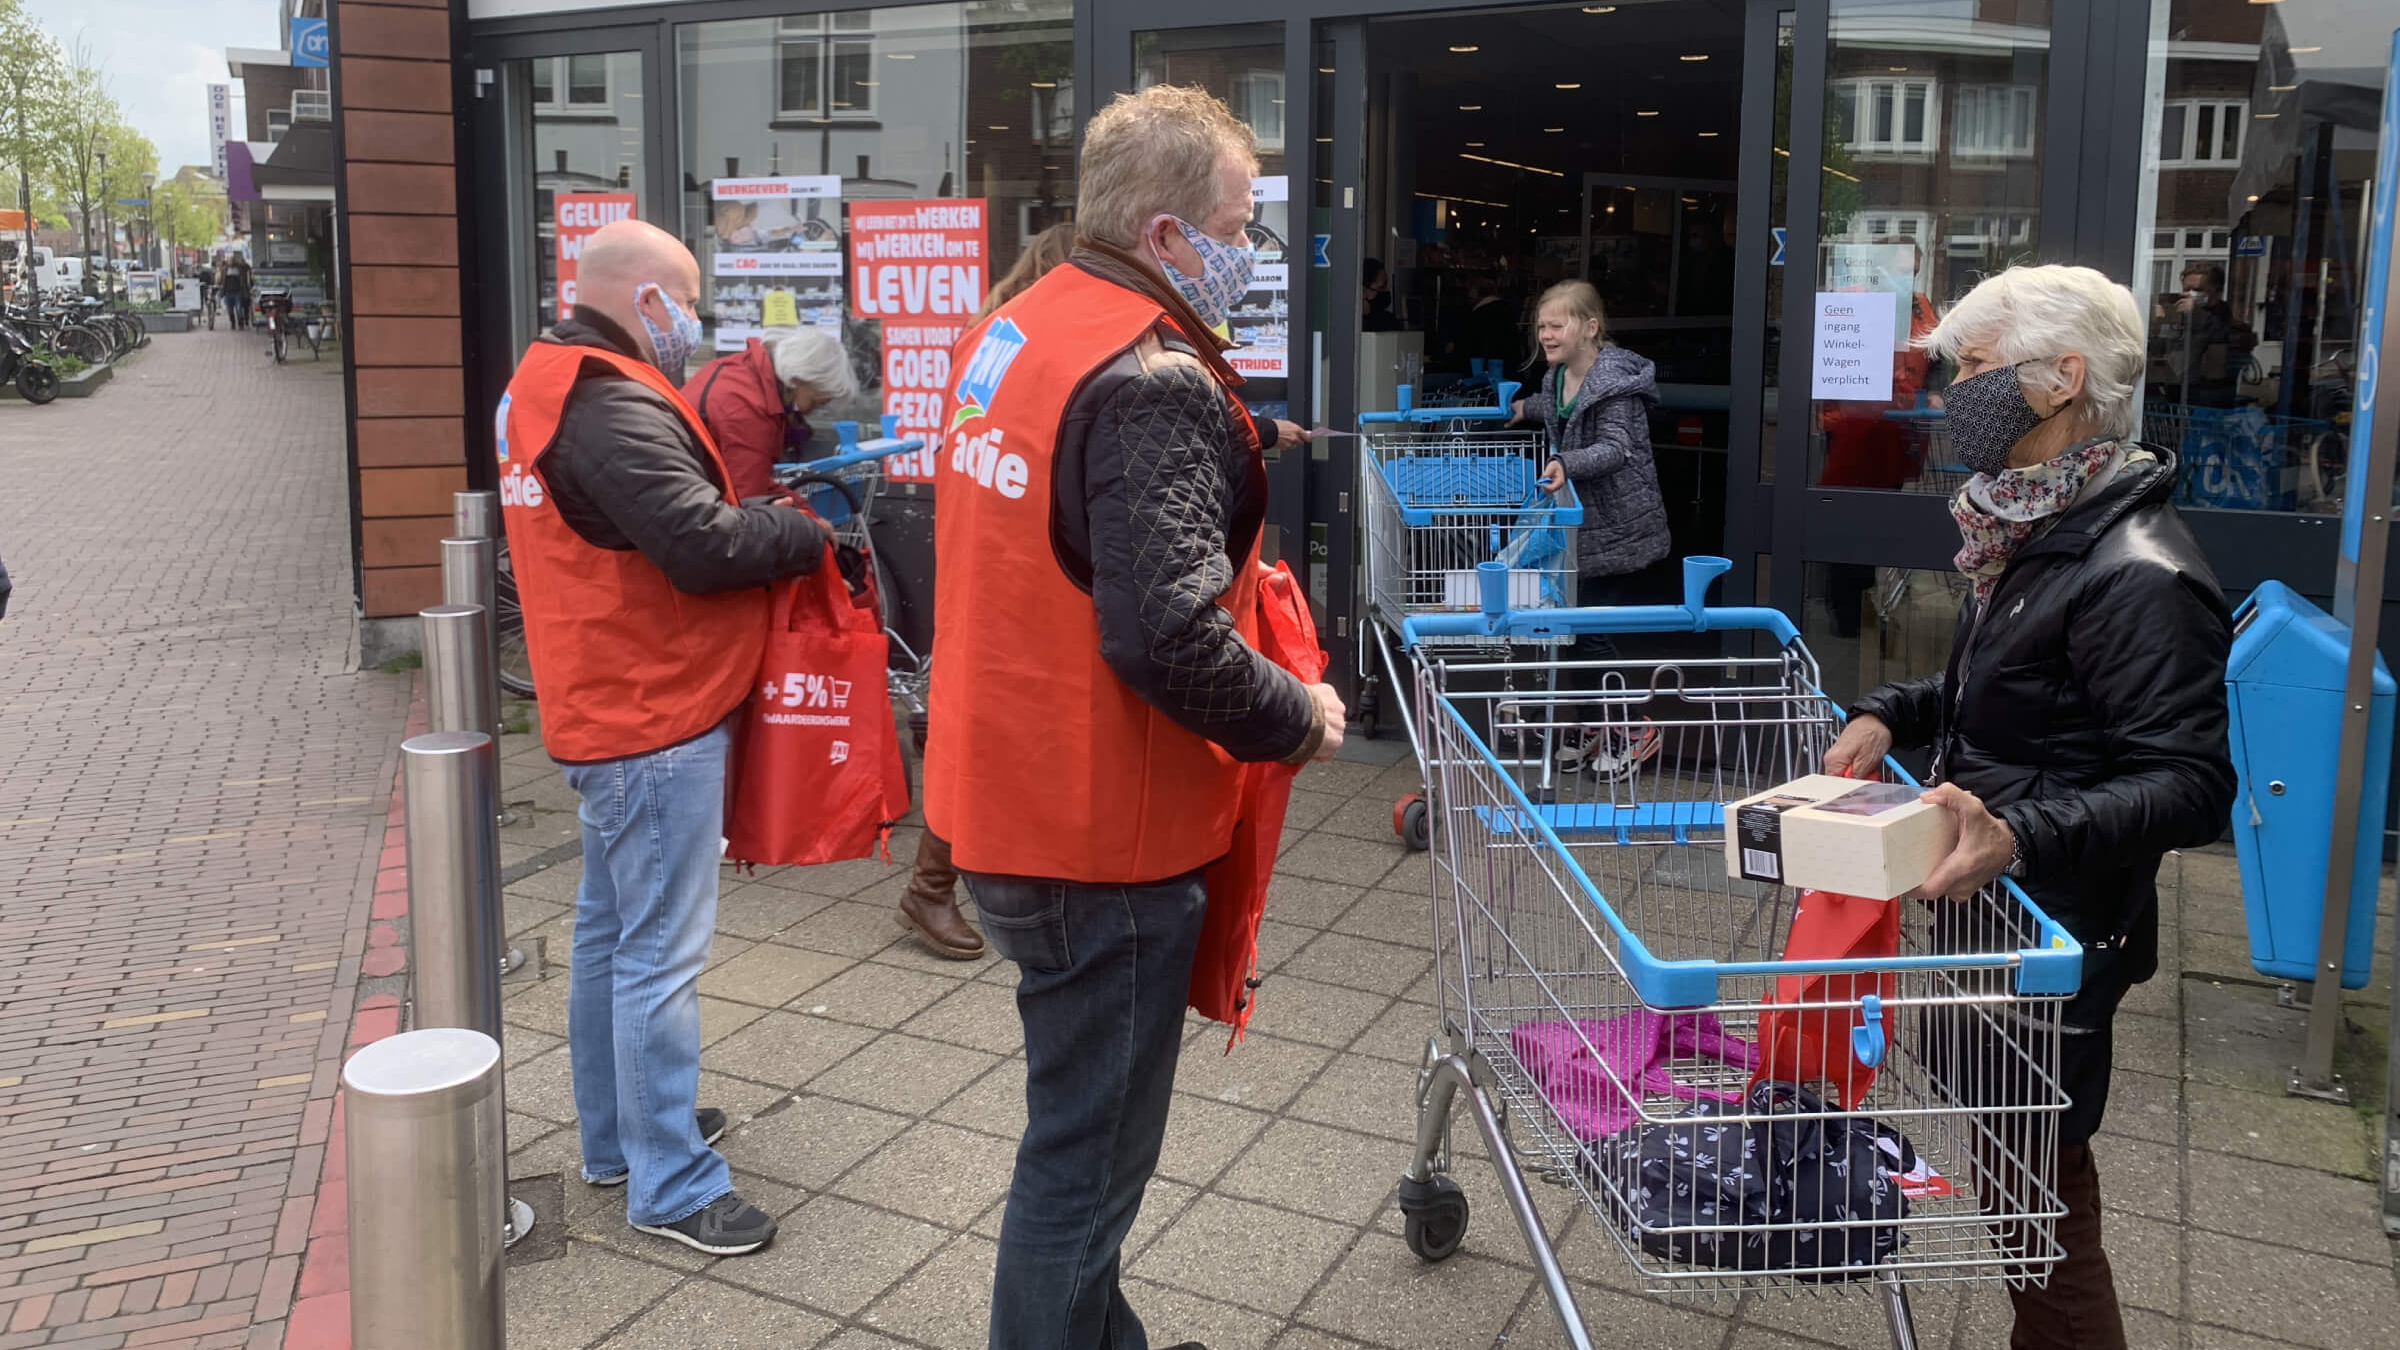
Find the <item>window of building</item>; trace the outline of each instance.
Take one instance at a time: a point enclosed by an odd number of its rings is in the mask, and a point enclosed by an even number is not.
[[[1981,85],[1961,87],[1957,93],[1953,138],[1954,154],[1971,157],[2023,157],[2033,155],[2036,92],[2024,85]]]
[[[1055,80],[1035,82],[1031,85],[1029,123],[1032,141],[1037,145],[1071,147],[1074,131],[1074,89],[1072,80],[1063,76]]]
[[[2242,132],[2248,109],[2247,100],[2178,100],[2166,102],[2162,110],[2159,153],[2161,167],[2219,166],[2228,167],[2239,162]]]
[[[2153,258],[2149,272],[2150,293],[2164,295],[2180,290],[2183,271],[2191,265],[2223,264],[2231,249],[2232,231],[2222,228],[2169,228],[2153,231]]]
[[[1285,100],[1283,72],[1274,70],[1254,70],[1233,77],[1228,105],[1235,117],[1253,128],[1261,151],[1278,152],[1284,148]]]
[[[1929,79],[1856,79],[1839,82],[1833,89],[1833,113],[1840,142],[1856,152],[1886,154],[1926,154],[1933,149],[1936,133],[1936,82]]]
[[[608,114],[612,108],[608,55],[598,53],[535,59],[531,64],[532,98],[537,115],[582,114]]]
[[[779,75],[779,115],[784,118],[848,118],[873,116],[878,85],[874,70],[873,11],[850,11],[836,14],[787,17],[778,20],[777,62]]]
[[[1854,218],[1855,227],[1846,237],[1869,241],[1892,237],[1923,239],[1931,234],[1931,216],[1925,212],[1892,212],[1874,211],[1861,213]]]

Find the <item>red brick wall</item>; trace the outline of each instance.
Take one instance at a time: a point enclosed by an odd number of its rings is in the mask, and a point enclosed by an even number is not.
[[[339,0],[332,7],[342,134],[341,203],[347,234],[345,301],[352,323],[353,403],[362,606],[366,618],[404,617],[440,600],[439,541],[448,533],[452,492],[467,487],[458,208],[452,92],[453,11],[449,0]]]

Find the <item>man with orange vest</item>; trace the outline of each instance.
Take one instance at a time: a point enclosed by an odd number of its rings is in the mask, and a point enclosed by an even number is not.
[[[1027,1058],[1027,1113],[997,1253],[989,1345],[1084,1350],[1146,1343],[1119,1286],[1119,1251],[1160,1154],[1205,901],[1201,870],[1231,850],[1241,763],[1329,758],[1342,741],[1343,707],[1328,685],[1304,685],[1255,650],[1257,563],[1267,487],[1261,453],[1216,332],[1248,289],[1253,134],[1206,92],[1163,84],[1117,101],[1090,121],[1079,160],[1078,245],[1070,258],[967,332],[956,348],[936,462],[937,599],[925,796],[929,828],[949,841],[993,948],[1016,963]]]
[[[825,527],[783,499],[737,502],[723,457],[677,388],[700,337],[698,265],[687,248],[656,227],[633,220],[605,226],[584,243],[572,315],[528,349],[498,407],[496,433],[503,515],[540,702],[543,742],[579,796],[584,866],[576,900],[567,1040],[586,1183],[628,1186],[627,1217],[634,1226],[716,1256],[753,1252],[773,1239],[775,1220],[734,1194],[726,1161],[709,1146],[726,1129],[723,1111],[698,1108],[698,977],[710,950],[717,899],[730,720],[759,674],[768,621],[768,583],[817,568],[828,553]]]

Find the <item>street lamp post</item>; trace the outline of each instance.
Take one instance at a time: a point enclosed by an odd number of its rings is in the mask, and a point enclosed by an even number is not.
[[[158,270],[160,266],[157,248],[154,195],[156,176],[154,172],[145,171],[140,178],[144,190],[143,209],[143,254],[145,267],[150,270]]]
[[[103,150],[97,154],[100,181],[99,185],[103,217],[103,297],[113,304],[114,287],[113,215],[109,207],[109,181],[107,152]]]

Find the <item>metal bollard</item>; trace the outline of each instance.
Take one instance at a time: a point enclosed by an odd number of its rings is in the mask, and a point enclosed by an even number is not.
[[[482,728],[498,739],[500,699],[497,669],[496,576],[497,543],[491,538],[452,538],[441,541],[443,592],[446,605],[480,607],[484,632],[483,659],[478,667],[479,678],[491,686],[486,697],[492,720]]]
[[[359,1050],[343,1067],[348,1165],[346,1184],[351,1259],[351,1342],[359,1350],[503,1350],[505,1342],[504,1264],[501,1244],[505,1175],[502,1051],[494,1038],[474,1030],[441,1026],[392,1035]]]
[[[498,832],[495,811],[497,761],[491,737],[479,731],[442,730],[409,739],[402,747],[410,914],[415,948],[416,1022],[420,1026],[472,1028],[497,1038],[500,1033],[499,961],[501,941]]]
[[[495,686],[489,676],[492,658],[484,610],[473,605],[445,604],[420,610],[431,730],[439,731],[475,731],[491,736],[496,723]]]
[[[438,731],[409,739],[402,746],[410,916],[417,957],[413,969],[416,1026],[472,1029],[496,1041],[502,1036],[499,979],[504,972],[497,817],[497,759],[493,739],[480,731]],[[511,1245],[534,1225],[529,1205],[512,1198],[505,1203],[502,1245]]]
[[[462,491],[454,491],[454,520],[453,537],[498,539],[502,533],[498,492],[491,491]]]

